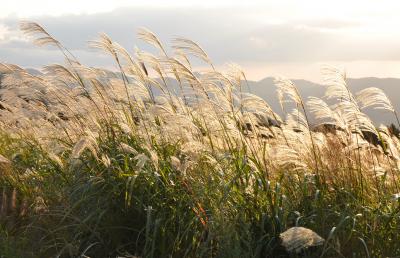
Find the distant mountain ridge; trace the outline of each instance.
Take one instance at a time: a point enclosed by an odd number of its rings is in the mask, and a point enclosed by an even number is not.
[[[387,95],[392,102],[397,112],[400,112],[400,78],[386,78],[367,77],[363,78],[348,78],[347,83],[353,94],[363,89],[370,87],[376,87],[382,89]],[[243,91],[249,91],[254,94],[259,96],[266,100],[276,113],[283,115],[282,111],[277,98],[276,89],[277,89],[274,83],[274,79],[270,76],[258,81],[248,81],[248,88],[244,83]],[[305,102],[306,102],[309,96],[322,97],[325,95],[326,86],[306,80],[298,79],[294,79],[293,82],[297,87]],[[382,124],[389,124],[396,121],[390,112],[383,110],[373,110],[369,109],[365,111],[377,125]],[[118,77],[118,73],[114,73],[103,69],[100,69],[105,72],[105,77],[110,78],[114,78]],[[32,68],[25,69],[31,74],[36,76],[44,74],[40,71]],[[172,85],[172,89],[178,86]],[[286,111],[290,111],[290,107],[289,109]]]
[[[358,79],[351,78],[347,79],[347,84],[353,94],[354,94],[363,89],[370,87],[375,87],[383,90],[392,102],[397,112],[400,112],[400,78],[383,78],[367,77],[365,78],[356,78]],[[276,87],[274,83],[274,79],[270,76],[259,81],[249,81],[250,92],[261,97],[268,102],[275,112],[282,115],[282,111],[277,98]],[[292,81],[297,87],[305,103],[310,96],[323,97],[326,90],[326,86],[305,80],[300,80],[294,79]],[[392,113],[384,110],[378,110],[366,109],[365,111],[378,126],[380,123],[386,124],[395,123],[395,119]]]

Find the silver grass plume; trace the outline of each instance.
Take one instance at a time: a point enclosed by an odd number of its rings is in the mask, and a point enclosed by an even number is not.
[[[23,33],[29,36],[33,36],[37,35],[33,42],[38,45],[40,46],[51,45],[56,46],[63,54],[69,63],[72,65],[73,61],[75,63],[79,63],[76,57],[66,48],[57,40],[45,30],[42,26],[35,22],[25,21],[21,21],[20,24],[20,28]]]
[[[137,34],[139,38],[140,39],[152,45],[158,49],[166,56],[167,56],[167,51],[166,53],[165,49],[162,44],[158,38],[154,33],[149,30],[145,28],[140,28]]]
[[[276,77],[274,81],[274,82],[278,89],[277,89],[279,97],[280,96],[287,96],[294,102],[298,105],[303,105],[303,102],[301,97],[296,87],[291,80],[284,78],[280,77]],[[284,101],[283,97],[280,101]],[[283,105],[283,103],[280,104]]]
[[[377,135],[376,129],[372,122],[367,115],[362,112],[360,108],[356,99],[351,92],[346,82],[346,75],[345,71],[333,66],[328,66],[326,65],[322,67],[321,71],[324,77],[324,83],[328,87],[324,96],[328,99],[333,99],[339,102],[334,105],[332,109],[338,114],[341,115],[341,119],[343,119],[348,126],[348,131],[355,131],[360,134],[362,130],[366,130],[371,132]]]
[[[372,107],[376,109],[380,109],[387,110],[393,113],[395,117],[399,127],[400,127],[400,122],[396,111],[392,103],[388,97],[384,92],[384,91],[378,88],[374,87],[369,87],[358,92],[356,96],[357,99],[361,105],[362,109],[370,107]]]
[[[359,102],[361,104],[361,108],[373,107],[377,109],[384,109],[393,112],[395,111],[393,106],[391,102],[387,96],[381,89],[374,87],[370,87],[360,91],[356,94],[356,98]]]
[[[309,121],[305,107],[305,105],[299,93],[297,88],[293,83],[293,82],[287,79],[278,77],[279,78],[275,78],[275,83],[278,88],[278,93],[279,99],[282,103],[281,102],[281,106],[283,106],[284,97],[285,95],[289,97],[294,103],[296,103],[298,114],[298,118],[302,118],[304,113],[304,119],[307,131],[308,131],[312,146],[312,150],[314,158],[316,172],[319,173],[316,145],[315,145],[312,133],[310,129],[310,125]],[[301,107],[303,114],[300,115],[300,112],[299,107]]]
[[[34,35],[38,35],[38,37],[34,39],[34,43],[40,46],[51,44],[60,47],[61,45],[59,41],[58,41],[53,37],[40,25],[34,22],[25,21],[21,21],[23,22],[20,22],[20,29],[27,35],[33,36]]]
[[[208,64],[215,70],[215,69],[210,59],[207,54],[198,44],[193,41],[189,39],[183,38],[175,38],[173,41],[173,48],[179,50],[184,51],[194,56],[199,58]]]
[[[331,124],[339,127],[343,129],[347,128],[345,120],[342,119],[341,115],[340,115],[330,108],[328,104],[323,100],[319,98],[315,97],[309,97],[307,103],[307,105],[310,111],[314,116],[319,124]]]

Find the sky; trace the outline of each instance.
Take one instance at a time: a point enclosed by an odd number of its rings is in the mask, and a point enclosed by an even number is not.
[[[62,56],[55,48],[34,46],[27,36],[22,35],[18,28],[19,21],[28,20],[37,22],[75,54],[82,63],[92,66],[110,68],[114,65],[109,57],[88,47],[88,41],[95,39],[103,31],[129,50],[133,50],[135,46],[142,48],[146,45],[136,38],[137,30],[142,27],[148,28],[159,36],[163,43],[167,45],[175,37],[180,36],[192,39],[201,45],[207,52],[217,67],[223,68],[227,63],[236,63],[242,67],[249,79],[257,80],[271,76],[283,76],[295,79],[305,79],[317,82],[321,81],[320,70],[321,64],[332,64],[346,69],[349,77],[400,77],[400,17],[397,13],[400,9],[400,1],[394,0],[346,0],[325,1],[315,0],[244,1],[224,0],[179,1],[151,0],[106,0],[89,1],[81,0],[14,0],[2,2],[0,12],[0,62],[14,63],[26,67],[39,68],[47,64],[64,62]]]

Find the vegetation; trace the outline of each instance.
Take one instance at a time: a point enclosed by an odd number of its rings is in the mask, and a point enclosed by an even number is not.
[[[37,44],[57,46],[66,58],[66,64],[46,66],[44,76],[34,76],[15,65],[1,64],[2,89],[10,99],[0,99],[0,114],[2,126],[0,141],[1,203],[0,251],[2,257],[279,257],[279,234],[290,227],[297,225],[312,229],[327,240],[317,257],[391,257],[400,255],[399,153],[400,143],[396,126],[377,128],[363,112],[363,108],[374,107],[393,113],[394,121],[398,122],[396,113],[390,101],[382,91],[372,87],[354,95],[347,89],[345,73],[333,67],[324,67],[323,72],[327,88],[325,99],[311,97],[307,102],[301,98],[294,84],[287,79],[277,78],[278,96],[287,118],[281,119],[263,99],[242,90],[246,85],[245,74],[235,65],[225,74],[215,69],[206,53],[195,43],[187,39],[174,39],[170,55],[154,34],[141,29],[138,37],[154,46],[156,55],[138,49],[133,56],[105,35],[91,45],[106,51],[114,58],[118,72],[110,79],[103,70],[85,67],[59,42],[37,24],[25,22],[21,27],[26,33],[34,36]],[[198,58],[210,66],[206,71],[194,71],[191,66],[191,57]],[[321,126],[327,130],[313,130]]]

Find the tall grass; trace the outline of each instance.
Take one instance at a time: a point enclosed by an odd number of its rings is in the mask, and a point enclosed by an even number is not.
[[[345,73],[333,67],[323,68],[327,89],[324,99],[311,98],[307,101],[302,99],[295,85],[287,79],[277,78],[278,94],[283,108],[291,101],[296,108],[283,119],[262,99],[244,91],[246,80],[244,73],[234,65],[225,73],[218,71],[200,46],[188,39],[174,39],[171,54],[152,32],[142,29],[138,37],[156,48],[154,54],[137,49],[133,55],[104,34],[90,45],[108,52],[115,61],[118,72],[113,73],[84,66],[58,41],[37,24],[25,22],[21,27],[26,33],[34,36],[36,43],[56,45],[67,60],[65,65],[56,64],[45,67],[43,76],[34,76],[15,65],[1,64],[3,93],[9,98],[1,101],[2,134],[0,138],[0,164],[2,195],[1,231],[0,244],[2,257],[286,257],[280,248],[279,234],[291,226],[302,226],[312,229],[327,240],[316,257],[384,257],[400,255],[399,199],[398,192],[399,138],[383,125],[377,129],[362,109],[373,106],[396,113],[388,97],[381,91],[370,89],[353,95],[347,87]],[[205,62],[209,69],[202,71],[193,70],[191,63],[193,57]],[[331,126],[336,130],[320,132],[312,129],[316,126]],[[314,117],[316,125],[311,123],[310,117]]]

